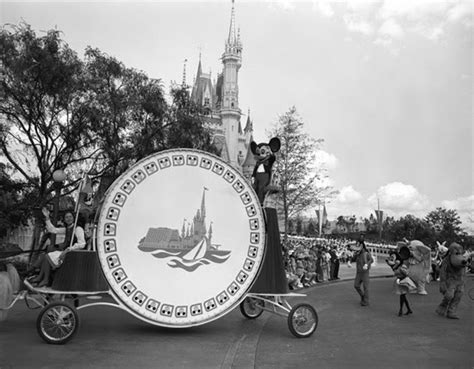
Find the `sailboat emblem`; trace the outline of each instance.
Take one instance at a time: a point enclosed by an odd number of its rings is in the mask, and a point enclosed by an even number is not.
[[[181,233],[176,229],[165,227],[149,228],[147,234],[139,242],[138,248],[144,252],[148,252],[155,257],[159,259],[166,259],[168,267],[182,269],[188,272],[191,272],[204,265],[224,263],[230,256],[231,251],[218,249],[220,245],[212,243],[212,221],[208,229],[206,226],[206,217],[205,194],[208,189],[204,186],[201,203],[201,208],[197,210],[192,222],[183,221]]]

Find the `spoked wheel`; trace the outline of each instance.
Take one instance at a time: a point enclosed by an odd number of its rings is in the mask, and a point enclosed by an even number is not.
[[[75,309],[67,303],[63,302],[53,302],[42,309],[37,319],[37,331],[41,338],[46,342],[50,344],[64,344],[72,338],[78,329],[79,321],[78,315]]]
[[[255,319],[259,317],[263,312],[264,302],[263,300],[252,297],[246,297],[240,304],[240,310],[241,312],[246,318],[251,319]]]
[[[315,331],[317,327],[318,323],[318,316],[316,311],[310,304],[302,303],[298,304],[292,308],[288,316],[288,326],[291,333],[298,338],[303,338],[311,336]]]

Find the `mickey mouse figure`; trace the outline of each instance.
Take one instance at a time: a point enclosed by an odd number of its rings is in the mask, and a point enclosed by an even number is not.
[[[270,184],[273,164],[276,160],[275,153],[280,150],[281,142],[276,136],[267,143],[261,143],[257,144],[253,140],[250,145],[251,150],[257,161],[254,168],[252,176],[254,178],[253,187],[257,194],[261,205],[263,206],[265,196],[268,191],[268,187]]]

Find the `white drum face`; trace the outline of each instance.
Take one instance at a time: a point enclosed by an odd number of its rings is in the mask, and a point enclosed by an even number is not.
[[[139,162],[118,178],[107,192],[98,225],[98,254],[104,274],[116,298],[134,315],[150,323],[172,327],[186,327],[209,322],[231,311],[245,296],[256,277],[263,259],[265,240],[265,226],[262,210],[255,194],[248,183],[239,172],[219,158],[197,150],[178,149],[156,153]]]

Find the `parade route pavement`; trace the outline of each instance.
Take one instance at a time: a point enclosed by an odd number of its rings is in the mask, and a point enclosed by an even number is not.
[[[291,303],[306,302],[315,306],[319,316],[319,325],[314,335],[304,339],[297,339],[289,332],[285,318],[266,312],[254,320],[245,320],[238,308],[213,322],[198,327],[182,329],[170,329],[153,326],[140,321],[124,311],[108,307],[90,307],[79,312],[81,322],[77,335],[68,344],[58,346],[45,344],[36,333],[35,323],[39,310],[29,310],[21,302],[10,311],[7,321],[0,323],[0,369],[35,368],[246,368],[458,368],[473,368],[472,332],[473,328],[472,302],[467,292],[474,287],[473,275],[469,275],[466,282],[466,291],[458,310],[461,320],[452,320],[438,316],[434,311],[441,299],[437,281],[427,285],[428,296],[410,295],[409,299],[414,315],[398,317],[398,296],[392,293],[393,278],[383,278],[384,272],[374,268],[371,284],[370,307],[361,307],[350,277],[354,270],[343,266],[340,273],[344,280],[322,284],[302,290],[308,296],[291,299]]]

